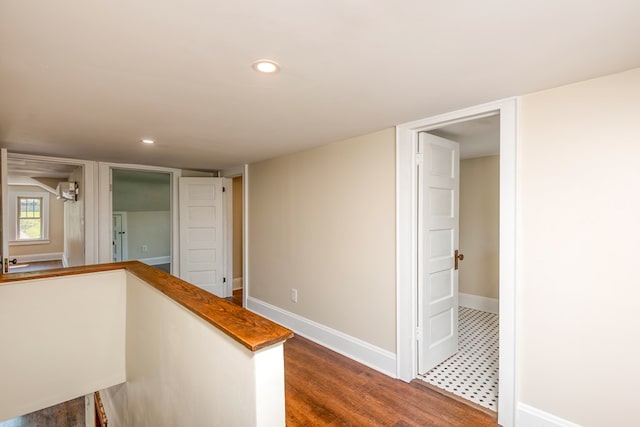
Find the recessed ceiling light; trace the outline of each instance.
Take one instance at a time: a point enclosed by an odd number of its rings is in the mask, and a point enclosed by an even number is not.
[[[155,142],[154,140],[150,139],[142,139],[141,142],[145,144],[154,144]]]
[[[280,68],[279,64],[274,61],[266,59],[256,60],[252,65],[252,67],[255,71],[269,74],[278,72]]]

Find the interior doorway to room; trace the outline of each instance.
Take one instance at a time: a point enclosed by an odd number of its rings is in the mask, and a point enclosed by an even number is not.
[[[172,265],[171,255],[172,243],[172,202],[171,173],[111,168],[112,201],[112,261],[138,260],[171,273]]]
[[[500,362],[498,413],[498,423],[506,427],[514,427],[516,419],[516,350],[517,306],[516,301],[517,279],[516,256],[517,252],[516,239],[516,184],[517,170],[516,159],[517,137],[517,98],[512,98],[467,108],[403,124],[397,126],[396,158],[397,206],[396,227],[397,243],[396,247],[397,283],[397,377],[408,382],[414,380],[418,374],[418,339],[420,335],[418,330],[417,271],[418,258],[417,253],[417,147],[419,134],[453,124],[500,114],[500,165],[499,276],[499,293],[500,303],[499,332],[500,347],[498,351]]]
[[[7,199],[7,231],[3,236],[8,247],[8,272],[24,272],[83,265],[86,263],[85,218],[86,183],[84,162],[67,161],[63,159],[7,153],[7,179],[5,183]]]
[[[232,217],[233,225],[232,230],[233,236],[232,240],[233,250],[233,278],[232,301],[238,305],[243,305],[243,295],[244,291],[243,280],[243,193],[243,176],[238,176],[233,178],[232,187],[233,194],[232,196],[233,200]]]
[[[437,390],[445,391],[491,411],[497,411],[498,389],[498,344],[499,330],[498,307],[499,283],[499,184],[500,119],[498,114],[448,125],[420,133],[418,147],[420,160],[418,167],[418,278],[417,296],[419,328],[422,332],[418,344],[418,378]]]

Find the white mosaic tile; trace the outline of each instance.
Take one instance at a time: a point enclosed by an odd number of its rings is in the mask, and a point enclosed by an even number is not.
[[[423,375],[419,376],[420,379],[436,387],[440,388],[491,410],[497,411],[498,389],[499,323],[497,314],[485,312],[464,307],[459,307],[459,352]]]

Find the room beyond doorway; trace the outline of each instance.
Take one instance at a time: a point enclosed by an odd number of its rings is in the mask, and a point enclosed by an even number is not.
[[[113,261],[139,260],[145,263],[167,271],[171,271],[171,237],[172,233],[171,206],[171,177],[169,173],[122,169],[112,168],[112,217]]]
[[[432,385],[490,410],[497,411],[498,378],[499,236],[500,186],[500,115],[495,114],[455,123],[427,131],[432,136],[420,138],[426,144],[421,149],[425,159],[418,167],[421,172],[418,195],[419,218],[425,218],[418,230],[418,241],[426,244],[418,247],[418,259],[430,260],[425,264],[419,263],[418,278],[418,315],[423,337],[418,343],[418,353],[427,352],[429,361],[440,354],[432,364],[420,368],[418,378]],[[453,319],[452,327],[435,336],[443,343],[443,336],[449,336],[455,345],[445,354],[434,350],[435,346],[428,343],[429,334],[449,325],[440,321],[444,317]],[[442,253],[430,254],[438,248],[431,243],[433,233],[441,233],[445,223],[452,222],[453,246]],[[458,145],[460,156],[446,161],[447,167],[437,165],[444,146]],[[436,173],[439,178],[446,170],[456,184],[451,190],[444,190],[445,181],[426,177]],[[463,255],[458,262],[445,263],[447,254],[454,256],[453,250]],[[443,305],[444,298],[451,300],[451,317],[444,310],[449,306]],[[433,301],[423,295],[434,295]],[[476,321],[485,318],[493,321]],[[442,277],[450,278],[444,283]],[[450,194],[443,200],[443,194]],[[426,359],[421,355],[420,362]]]
[[[78,266],[93,263],[96,259],[96,248],[93,234],[94,196],[92,191],[94,180],[94,163],[88,161],[13,153],[7,153],[7,180],[6,184],[10,217],[8,222],[13,224],[17,208],[17,200],[25,200],[33,206],[39,206],[36,213],[38,217],[37,236],[25,239],[17,233],[17,225],[7,226],[8,231],[3,237],[8,245],[8,256],[10,272],[29,271],[33,269],[54,268],[60,263],[65,267]],[[74,198],[70,191],[70,184],[74,189]],[[34,264],[34,263],[53,261],[47,264]],[[34,214],[25,212],[26,217]]]
[[[233,206],[232,210],[233,232],[233,292],[234,296],[239,295],[242,302],[243,280],[243,176],[238,176],[233,178],[232,188],[233,194]]]

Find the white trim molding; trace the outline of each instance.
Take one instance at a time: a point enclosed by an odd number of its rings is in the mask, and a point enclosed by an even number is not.
[[[243,277],[233,278],[233,283],[232,290],[238,290],[243,288]]]
[[[57,252],[55,253],[46,253],[23,255],[9,255],[9,259],[17,259],[18,263],[36,262],[43,261],[55,261],[63,259],[63,252]]]
[[[112,199],[112,170],[117,169],[164,173],[170,175],[171,201],[171,258],[175,261],[171,265],[171,275],[179,277],[179,225],[179,203],[178,196],[179,178],[183,172],[179,169],[133,164],[125,164],[105,162],[97,162],[98,177],[97,181],[98,207],[98,261],[105,263],[112,262],[112,239],[113,227],[112,216],[113,212]]]
[[[581,427],[581,425],[566,420],[554,415],[520,402],[518,404],[518,427]]]
[[[8,159],[32,161],[53,164],[61,164],[82,167],[83,173],[83,186],[78,190],[81,192],[84,202],[84,264],[87,265],[98,263],[98,225],[97,221],[98,215],[98,199],[96,196],[98,193],[98,173],[97,162],[86,160],[44,156],[8,152]],[[63,264],[66,268],[65,260],[63,258]]]
[[[148,265],[152,266],[164,264],[170,264],[171,262],[171,257],[169,256],[163,256],[159,257],[155,257],[142,259],[137,260]]]
[[[247,304],[246,308],[288,328],[294,331],[295,333],[382,373],[395,378],[396,360],[395,354],[366,342],[300,316],[252,297],[246,297]]]
[[[459,293],[459,305],[465,307],[486,312],[494,313],[499,315],[499,300],[494,298],[490,298],[476,295],[463,293]]]
[[[517,286],[516,261],[516,187],[517,98],[510,98],[428,118],[396,126],[396,264],[397,362],[396,377],[408,382],[417,376],[417,292],[418,287],[417,268],[417,183],[416,152],[419,133],[466,121],[500,114],[500,282],[500,318],[499,322],[500,362],[498,421],[504,427],[515,426],[516,404],[516,322]]]
[[[243,264],[242,268],[244,281],[243,286],[244,287],[243,294],[243,307],[247,307],[247,300],[250,289],[249,270],[249,190],[249,165],[245,164],[243,168],[243,177],[242,181],[243,187],[243,198],[242,202],[243,208],[242,219],[243,223],[242,227],[243,231]]]
[[[234,167],[222,170],[219,176],[221,177],[228,178],[240,177],[243,176],[244,172],[244,165],[239,165]]]
[[[224,267],[223,274],[225,278],[224,295],[227,297],[231,297],[233,292],[233,240],[233,178],[222,178],[223,186],[225,188],[224,193],[223,213],[224,231]]]

